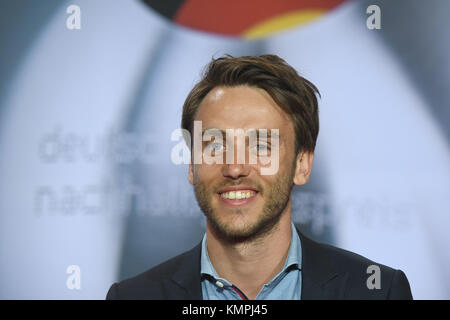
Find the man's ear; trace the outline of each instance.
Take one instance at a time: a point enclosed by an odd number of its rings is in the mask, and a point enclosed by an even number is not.
[[[194,184],[194,180],[193,167],[192,163],[189,164],[188,177],[189,182],[192,186]]]
[[[302,151],[297,154],[295,166],[295,172],[293,182],[297,185],[303,185],[307,183],[309,179],[311,173],[313,162],[314,157],[314,153],[310,151]]]

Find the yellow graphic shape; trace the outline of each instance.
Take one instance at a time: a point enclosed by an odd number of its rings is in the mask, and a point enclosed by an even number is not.
[[[322,14],[327,10],[319,9],[301,9],[303,10],[293,11],[287,13],[275,16],[266,20],[256,24],[243,32],[243,37],[249,39],[253,39],[265,37],[276,33],[282,30],[294,27],[301,24],[304,24],[318,18]]]

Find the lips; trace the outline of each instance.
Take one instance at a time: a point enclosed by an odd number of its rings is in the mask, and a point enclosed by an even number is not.
[[[217,192],[220,194],[232,191],[242,191],[247,190],[252,191],[257,193],[258,191],[258,190],[252,187],[244,185],[240,185],[236,186],[229,186],[222,189]]]
[[[254,200],[258,194],[258,190],[254,188],[247,186],[242,185],[238,186],[231,186],[223,188],[218,193],[219,198],[226,204],[232,206],[242,206],[247,204]]]

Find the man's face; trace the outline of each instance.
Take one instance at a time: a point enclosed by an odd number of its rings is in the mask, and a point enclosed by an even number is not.
[[[201,104],[196,114],[195,121],[202,121],[202,129],[236,130],[261,129],[267,130],[278,129],[279,135],[278,154],[279,168],[275,174],[269,175],[261,175],[261,167],[268,165],[259,161],[255,164],[249,164],[249,153],[254,151],[255,146],[250,146],[248,137],[245,143],[246,156],[244,164],[239,164],[237,160],[237,139],[234,140],[234,161],[230,164],[225,161],[221,164],[211,163],[191,164],[189,170],[189,182],[193,184],[196,197],[200,207],[206,216],[208,223],[218,235],[225,239],[235,241],[242,241],[254,238],[272,230],[283,214],[290,210],[290,199],[293,183],[302,184],[308,180],[299,178],[300,171],[295,169],[302,163],[297,161],[294,148],[295,134],[292,120],[276,104],[267,92],[261,89],[247,86],[217,87],[210,91]],[[230,152],[230,145],[226,145],[226,137],[224,136],[222,148],[219,144],[214,145],[214,150],[225,153]],[[270,138],[257,141],[262,144],[255,147],[258,151],[261,147],[270,149]],[[214,139],[210,142],[203,142],[202,150],[214,143]]]

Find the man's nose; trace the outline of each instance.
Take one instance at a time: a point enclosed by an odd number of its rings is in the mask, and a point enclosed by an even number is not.
[[[248,176],[250,172],[250,166],[246,164],[224,164],[222,167],[222,172],[223,176],[228,178],[235,179]]]
[[[248,176],[250,174],[251,168],[249,164],[249,155],[246,146],[245,138],[240,140],[236,138],[236,141],[233,140],[233,143],[229,144],[227,141],[227,150],[234,150],[231,152],[226,152],[224,155],[225,161],[222,167],[222,172],[223,176],[228,178],[235,179]]]

